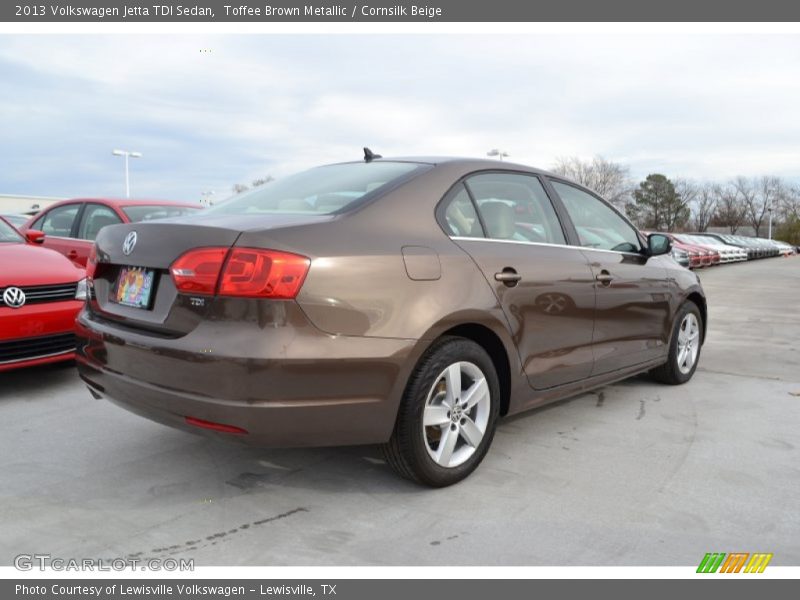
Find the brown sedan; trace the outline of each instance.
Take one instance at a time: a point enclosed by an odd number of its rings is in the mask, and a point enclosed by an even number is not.
[[[78,318],[80,375],[96,397],[105,397],[138,414],[172,426],[272,447],[382,443],[388,462],[403,476],[435,487],[459,482],[478,466],[490,446],[498,417],[526,410],[645,371],[670,385],[688,382],[696,368],[706,326],[706,301],[697,277],[671,260],[669,239],[656,233],[644,239],[625,217],[591,191],[555,175],[520,165],[466,159],[372,159],[320,167],[276,181],[195,215],[156,222],[109,226],[100,231],[90,263],[91,298]]]

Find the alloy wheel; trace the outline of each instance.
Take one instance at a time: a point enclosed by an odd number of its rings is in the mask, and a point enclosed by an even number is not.
[[[479,367],[470,362],[461,361],[450,365],[441,372],[434,382],[427,397],[423,413],[423,434],[429,456],[441,467],[452,468],[461,465],[473,455],[483,439],[486,432],[491,410],[490,390],[485,376]]]
[[[681,373],[686,374],[690,372],[695,364],[698,355],[700,344],[700,332],[698,320],[694,314],[688,313],[681,322],[678,334],[677,366]]]

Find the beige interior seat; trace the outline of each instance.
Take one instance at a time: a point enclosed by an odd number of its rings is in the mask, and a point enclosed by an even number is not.
[[[499,239],[510,239],[514,236],[515,230],[515,213],[513,208],[507,203],[499,201],[487,201],[481,205],[481,211],[487,230],[488,237]]]

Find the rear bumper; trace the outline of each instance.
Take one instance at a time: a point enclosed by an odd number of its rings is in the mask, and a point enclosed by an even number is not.
[[[76,315],[84,303],[80,301],[67,301],[27,305],[16,310],[0,306],[0,372],[26,367],[41,365],[73,359],[75,355],[75,344],[73,334]]]
[[[77,320],[78,344],[77,359],[80,375],[95,395],[104,397],[135,413],[161,423],[193,432],[221,436],[260,446],[323,446],[380,443],[389,439],[404,386],[412,363],[416,340],[334,336],[324,334],[311,325],[295,302],[286,302],[281,319],[271,323],[252,323],[245,321],[203,322],[192,332],[178,339],[165,339],[126,330],[93,317],[84,310]],[[244,429],[246,434],[212,432],[186,423],[187,417]]]

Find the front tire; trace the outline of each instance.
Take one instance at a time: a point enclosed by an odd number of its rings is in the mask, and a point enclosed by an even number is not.
[[[667,363],[653,370],[652,375],[658,381],[672,385],[678,385],[688,382],[692,377],[698,365],[703,339],[702,316],[698,307],[692,301],[687,301],[680,308],[675,318]]]
[[[491,359],[483,348],[470,340],[454,337],[444,337],[435,343],[420,360],[409,380],[401,403],[392,437],[382,448],[388,463],[399,475],[419,483],[433,487],[443,487],[462,481],[480,464],[487,452],[493,438],[499,413],[500,393],[498,377]]]

